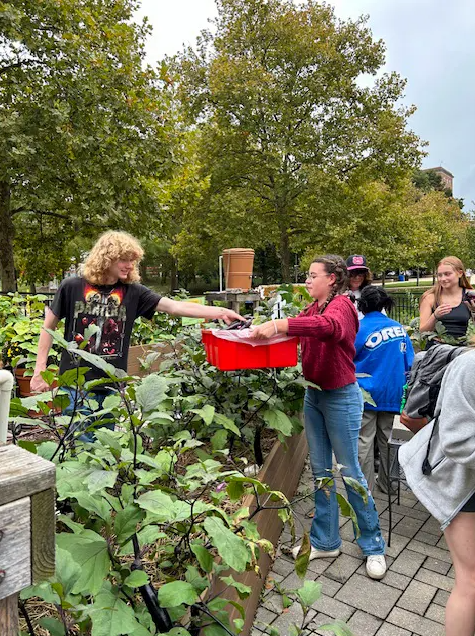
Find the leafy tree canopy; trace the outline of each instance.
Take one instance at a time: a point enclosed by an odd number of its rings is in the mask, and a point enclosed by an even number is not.
[[[384,44],[374,40],[364,18],[345,22],[337,20],[331,7],[310,0],[296,7],[290,0],[219,0],[215,35],[204,31],[195,49],[187,49],[176,62],[183,105],[192,123],[199,122],[203,129],[205,154],[213,191],[225,197],[228,191],[240,192],[239,198],[253,199],[280,255],[284,281],[290,278],[290,239],[300,201],[308,195],[316,173],[346,181],[354,173],[391,183],[417,164],[420,154],[420,141],[406,126],[413,109],[397,106],[406,84],[395,72],[370,82],[365,79],[374,77],[384,63]]]
[[[51,235],[65,233],[65,242],[79,232],[95,236],[105,227],[128,228],[146,227],[145,234],[153,228],[150,219],[156,216],[157,211],[153,177],[162,175],[170,162],[171,131],[165,115],[167,108],[156,74],[143,64],[143,41],[149,30],[147,24],[138,25],[131,21],[138,4],[133,0],[109,0],[99,3],[94,0],[19,0],[14,3],[1,3],[0,10],[0,122],[2,134],[0,149],[0,221],[3,231],[0,246],[0,260],[3,289],[12,289],[15,285],[13,254],[14,234],[18,232],[18,248],[30,240],[33,249],[60,255],[56,263],[58,268],[63,258],[62,245],[48,239]]]

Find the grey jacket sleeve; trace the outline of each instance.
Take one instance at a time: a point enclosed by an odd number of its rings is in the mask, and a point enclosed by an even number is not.
[[[439,420],[439,432],[441,444],[444,454],[454,462],[465,465],[469,468],[475,469],[475,350],[460,356],[451,363],[447,369],[442,382],[438,405],[441,409]]]

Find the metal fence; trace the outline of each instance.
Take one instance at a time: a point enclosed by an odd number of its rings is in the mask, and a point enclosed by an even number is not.
[[[51,305],[55,295],[55,293],[49,292],[43,293],[45,292],[39,292],[38,294],[34,294],[22,292],[15,292],[15,295],[23,298],[25,302],[21,302],[17,305],[26,316],[27,314],[27,297],[32,296],[40,295],[46,298],[43,301],[45,306],[49,307]],[[0,292],[0,297],[10,295],[10,292]]]
[[[422,289],[406,291],[388,291],[388,293],[395,302],[395,304],[389,315],[390,317],[403,325],[407,326],[415,318],[419,316],[419,308],[420,298],[426,289],[422,287]]]

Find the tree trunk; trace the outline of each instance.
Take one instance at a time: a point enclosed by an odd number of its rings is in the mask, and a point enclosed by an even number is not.
[[[170,276],[170,291],[172,292],[178,288],[178,277],[177,262],[175,258],[172,258]]]
[[[1,285],[2,291],[8,292],[12,292],[16,291],[16,278],[14,264],[13,244],[14,232],[14,227],[10,207],[10,190],[9,183],[5,181],[0,181],[0,226],[1,230],[0,235],[0,267]]]
[[[290,261],[291,257],[289,243],[289,239],[288,234],[286,229],[281,231],[280,246],[279,254],[281,262],[281,266],[282,282],[287,283],[291,283],[291,270]]]

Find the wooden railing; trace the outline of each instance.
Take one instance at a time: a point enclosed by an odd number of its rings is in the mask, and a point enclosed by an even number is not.
[[[17,636],[19,632],[18,623],[18,592],[32,584],[41,582],[54,574],[55,556],[55,464],[14,445],[6,445],[0,440],[0,636]],[[9,413],[4,403],[9,403],[11,386],[3,371],[0,389],[8,387],[0,392],[0,416],[3,420],[3,424],[0,428],[6,439],[6,422]]]

